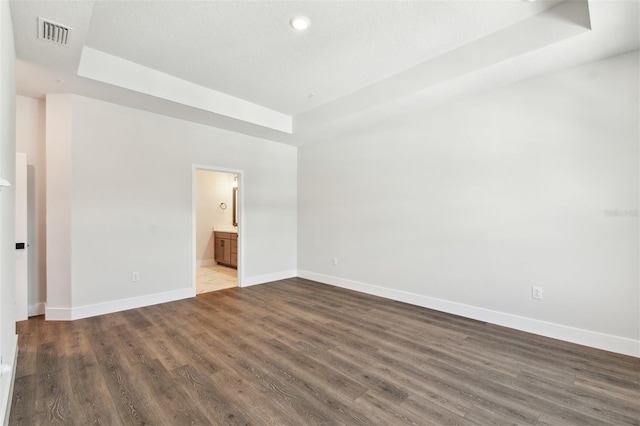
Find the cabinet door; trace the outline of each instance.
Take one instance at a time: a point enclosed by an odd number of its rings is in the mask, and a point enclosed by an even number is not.
[[[233,239],[230,241],[231,251],[231,259],[230,264],[235,267],[237,267],[237,239]]]
[[[230,264],[231,260],[231,240],[229,239],[223,239],[224,245],[223,255],[224,257],[224,263],[229,264]]]
[[[224,256],[225,244],[225,240],[221,238],[217,237],[215,239],[215,261],[218,263],[225,263]]]

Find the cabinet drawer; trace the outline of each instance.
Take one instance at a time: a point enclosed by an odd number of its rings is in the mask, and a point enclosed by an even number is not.
[[[220,232],[216,231],[215,230],[214,235],[215,238],[230,239],[232,234],[227,232]]]

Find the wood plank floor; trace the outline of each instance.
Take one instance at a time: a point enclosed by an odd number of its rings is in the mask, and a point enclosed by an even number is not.
[[[200,295],[196,298],[71,322],[46,322],[40,316],[18,324],[19,342],[18,368],[10,419],[10,425],[87,424],[119,425],[246,424],[298,425],[333,424],[437,425],[442,424],[638,425],[640,421],[640,359],[609,353],[300,279],[291,279],[248,288],[236,288]]]

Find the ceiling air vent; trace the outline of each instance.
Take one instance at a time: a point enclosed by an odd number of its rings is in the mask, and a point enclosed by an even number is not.
[[[67,46],[69,39],[69,35],[71,28],[42,18],[38,18],[38,38],[49,41],[62,46]]]

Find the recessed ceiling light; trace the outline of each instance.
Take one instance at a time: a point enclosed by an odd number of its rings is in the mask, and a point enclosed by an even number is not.
[[[290,21],[290,23],[291,27],[299,31],[302,31],[308,28],[310,24],[310,19],[305,16],[294,16]]]

